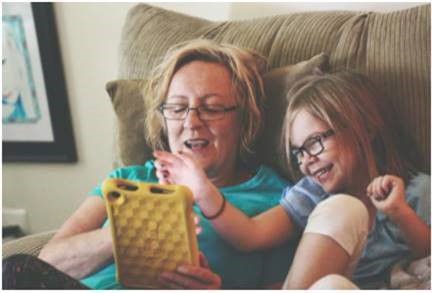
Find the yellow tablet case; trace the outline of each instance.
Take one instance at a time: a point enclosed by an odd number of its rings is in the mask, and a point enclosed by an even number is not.
[[[164,288],[157,280],[159,274],[164,271],[173,271],[181,264],[193,264],[198,265],[198,248],[192,209],[193,197],[191,192],[187,187],[179,185],[164,185],[153,183],[146,183],[117,179],[106,179],[103,184],[102,188],[106,204],[113,240],[114,257],[117,269],[117,280],[126,287],[143,288]]]

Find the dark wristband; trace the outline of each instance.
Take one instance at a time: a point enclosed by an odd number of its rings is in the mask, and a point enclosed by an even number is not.
[[[209,220],[212,220],[216,218],[221,215],[225,208],[226,202],[226,200],[224,195],[221,191],[220,193],[222,197],[222,204],[220,208],[214,215],[210,216],[205,215],[203,211],[201,211],[203,217]]]

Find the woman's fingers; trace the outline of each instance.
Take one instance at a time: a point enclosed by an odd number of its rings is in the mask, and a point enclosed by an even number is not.
[[[195,227],[195,231],[197,235],[201,233],[202,231],[202,227],[199,225],[200,219],[199,217],[195,215],[194,218]]]
[[[198,225],[200,221],[200,217],[199,217],[195,215],[194,218],[194,222],[197,226]]]
[[[207,284],[200,281],[199,280],[180,273],[172,272],[164,272],[160,275],[159,279],[170,288],[179,289],[177,288],[188,289],[203,289],[207,288]]]
[[[161,162],[167,164],[177,164],[181,162],[182,161],[180,157],[178,155],[164,151],[157,151],[157,150],[153,152],[154,157]]]
[[[205,266],[182,265],[178,267],[176,272],[164,272],[159,276],[159,280],[165,285],[170,288],[174,288],[195,289],[219,289],[221,286],[221,278],[216,274],[206,267],[204,267],[208,265],[203,255],[201,253],[200,258],[200,263]]]
[[[207,260],[204,254],[200,251],[199,254],[199,258],[200,266],[204,268],[209,268],[209,265]]]
[[[181,285],[172,280],[171,273],[164,272],[159,276],[158,280],[164,287],[172,289],[185,289]]]
[[[189,265],[183,265],[178,267],[177,272],[185,276],[189,277],[190,283],[188,284],[188,288],[195,289],[201,288],[216,289],[220,288],[221,284],[221,280],[219,276],[211,271],[209,268]]]

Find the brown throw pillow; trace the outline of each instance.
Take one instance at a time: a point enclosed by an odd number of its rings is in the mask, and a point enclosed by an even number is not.
[[[119,149],[120,165],[131,165],[142,164],[147,160],[151,158],[152,151],[145,140],[144,125],[144,103],[143,90],[146,80],[115,80],[107,83],[106,89],[110,97],[117,117],[118,125],[118,133],[117,142]],[[328,67],[328,56],[322,53],[308,60],[295,64],[272,70],[266,73],[263,77],[268,98],[268,102],[266,108],[266,115],[267,119],[265,132],[258,145],[258,152],[262,152],[262,155],[265,159],[265,163],[270,163],[274,166],[278,166],[284,162],[280,160],[280,152],[275,153],[279,143],[280,133],[287,103],[285,96],[288,91],[296,81],[312,73],[316,70],[326,71]]]
[[[281,174],[288,178],[293,177],[288,174],[288,170],[285,159],[284,152],[280,146],[281,132],[284,117],[288,102],[286,95],[295,82],[307,76],[317,72],[328,72],[329,68],[329,57],[325,53],[321,53],[307,60],[294,64],[274,69],[266,73],[263,77],[265,89],[268,100],[266,106],[266,120],[265,129],[262,137],[258,142],[257,151],[266,164],[273,166]]]
[[[151,157],[152,150],[147,144],[145,140],[144,125],[144,108],[143,91],[146,81],[144,80],[117,80],[106,83],[106,90],[110,97],[117,119],[117,140],[118,150],[116,156],[116,160],[121,165],[135,165],[142,164]]]

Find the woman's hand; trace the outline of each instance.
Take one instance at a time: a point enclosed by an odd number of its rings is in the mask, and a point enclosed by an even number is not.
[[[390,216],[394,215],[403,208],[407,207],[407,204],[405,200],[405,186],[403,181],[400,177],[389,175],[377,177],[367,186],[367,194],[377,209]]]
[[[216,274],[212,272],[204,255],[200,251],[199,258],[200,262],[200,266],[186,265],[182,265],[178,267],[176,272],[163,272],[159,277],[159,281],[164,285],[169,288],[176,289],[221,289],[221,278]]]

